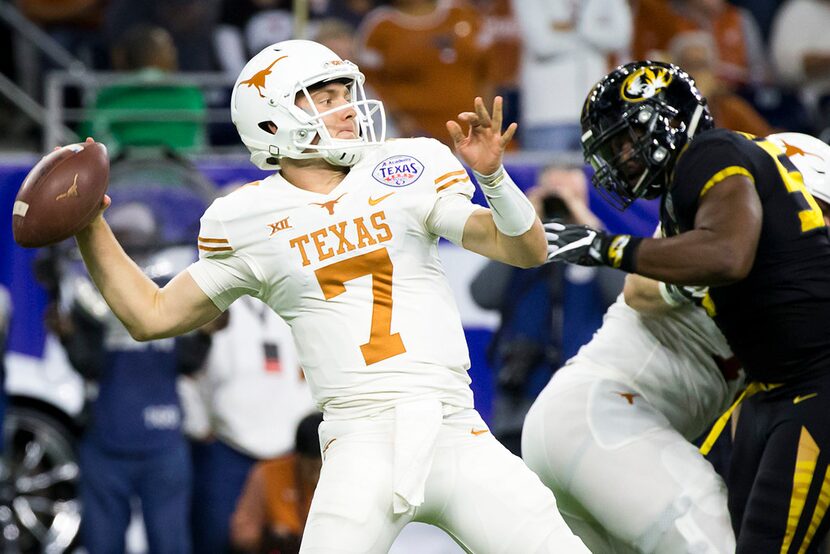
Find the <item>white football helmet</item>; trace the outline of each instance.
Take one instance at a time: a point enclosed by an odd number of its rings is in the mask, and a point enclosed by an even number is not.
[[[789,158],[802,175],[805,186],[812,196],[830,204],[830,145],[817,138],[806,134],[787,132],[769,135],[767,139],[775,143],[786,151]]]
[[[246,64],[235,83],[231,99],[231,113],[233,121],[243,142],[251,152],[251,161],[260,169],[278,169],[281,156],[295,159],[310,158],[322,158],[334,165],[351,166],[357,162],[366,146],[380,145],[385,139],[385,113],[381,101],[367,99],[363,86],[365,78],[354,63],[342,59],[327,47],[312,41],[302,40],[287,40],[266,47]],[[308,91],[309,86],[341,79],[346,80],[351,93],[351,102],[321,113],[315,108]],[[323,117],[344,109],[353,109],[359,128],[359,137],[355,139],[336,139],[331,136],[323,121]],[[305,95],[312,107],[310,113],[295,105],[298,94]],[[276,126],[275,134],[269,130],[269,122]],[[318,135],[320,140],[311,144]]]

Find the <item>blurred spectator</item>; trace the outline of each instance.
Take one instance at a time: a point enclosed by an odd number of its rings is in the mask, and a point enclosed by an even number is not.
[[[602,315],[622,289],[624,275],[616,270],[549,264],[530,269],[520,269],[490,260],[471,283],[470,290],[473,299],[481,308],[499,311],[502,322],[487,349],[488,360],[495,373],[496,390],[491,428],[493,434],[512,452],[520,456],[521,431],[525,415],[536,397],[548,382],[554,370],[573,355],[582,344],[588,341],[600,324]],[[543,221],[556,218],[593,227],[603,227],[589,207],[587,178],[582,168],[554,165],[541,170],[535,186],[528,190],[527,194]]]
[[[114,46],[112,51],[113,67],[131,77],[127,83],[102,87],[96,96],[93,114],[87,128],[81,130],[81,136],[93,136],[116,152],[127,146],[161,146],[176,150],[191,150],[203,147],[205,140],[205,99],[200,87],[159,82],[178,69],[178,54],[171,35],[160,26],[138,25],[129,29]],[[177,110],[185,119],[176,122],[175,117],[152,114],[153,110]]]
[[[191,551],[189,522],[191,475],[187,443],[181,428],[182,419],[176,384],[180,372],[193,370],[185,361],[194,356],[182,350],[176,338],[137,343],[112,313],[89,281],[80,277],[74,290],[62,290],[64,297],[72,299],[69,313],[51,322],[53,331],[61,338],[71,363],[98,390],[90,409],[90,418],[81,440],[79,458],[80,473],[79,494],[83,509],[80,538],[89,554],[125,552],[125,535],[131,519],[133,499],[140,500],[149,551],[155,553],[187,553]],[[178,270],[167,251],[158,251],[158,223],[147,204],[128,203],[112,207],[108,213],[109,224],[129,255],[157,282],[164,282]],[[164,266],[173,273],[156,273],[157,268]],[[195,250],[188,259],[195,260]]]
[[[100,31],[106,0],[10,0],[5,2],[7,10],[19,9],[22,15],[44,31],[49,38],[30,40],[27,28],[17,32],[15,25],[5,25],[4,40],[0,47],[4,59],[3,64],[12,63],[11,71],[4,71],[24,92],[37,101],[44,102],[45,76],[52,70],[76,70],[85,68],[101,70],[110,68],[107,44]],[[0,111],[4,124],[3,138],[4,148],[40,150],[41,127],[14,104],[9,103],[10,109]],[[64,108],[79,108],[82,102],[76,87],[65,87],[64,92]],[[44,53],[63,49],[73,61],[55,61],[53,57]]]
[[[311,0],[313,15],[318,18],[336,18],[343,21],[356,28],[359,27],[366,15],[375,7],[382,2],[375,0]]]
[[[265,553],[293,554],[299,552],[299,547],[314,491],[319,479],[322,462],[318,432],[318,428],[323,419],[322,413],[315,412],[302,419],[296,429],[295,447],[293,451],[278,458],[257,463],[252,469],[233,516],[231,538],[235,551],[248,554]]]
[[[778,9],[782,5],[784,0],[730,0],[730,3],[736,6],[747,10],[753,17],[758,26],[764,46],[768,46],[771,28]]]
[[[678,15],[672,6],[670,0],[636,0],[631,3],[633,8],[633,29],[630,46],[632,59],[636,60],[665,59],[667,46],[670,41],[679,31]]]
[[[329,48],[338,55],[341,59],[353,61],[358,58],[355,48],[355,29],[347,21],[335,18],[327,18],[317,21],[313,27],[312,39]],[[396,138],[400,136],[400,132],[398,128],[396,114],[386,111],[386,138]],[[365,83],[364,87],[367,97],[378,99],[379,95],[371,83]]]
[[[233,303],[227,312],[229,318],[227,328],[210,335],[198,333],[192,337],[210,349],[202,369],[180,383],[186,418],[186,430],[191,437],[194,478],[192,520],[194,551],[203,554],[226,552],[229,546],[230,520],[250,470],[257,461],[276,457],[290,451],[294,445],[294,431],[301,418],[313,409],[313,402],[301,371],[288,326],[264,304],[250,297],[244,297]]]
[[[520,121],[519,67],[522,44],[522,38],[518,23],[513,14],[510,0],[477,0],[475,3],[483,18],[482,44],[489,44],[487,58],[487,80],[494,89],[494,94],[501,95],[504,99],[504,121],[509,122]],[[519,149],[519,141],[513,141],[508,145],[508,149]]]
[[[830,0],[787,0],[781,7],[774,20],[770,43],[771,52],[779,78],[782,83],[799,89],[801,98],[808,110],[814,123],[814,133],[826,136],[830,127],[830,35],[827,31],[830,26]]]
[[[222,3],[222,10],[214,36],[218,68],[229,75],[236,77],[249,59],[263,48],[275,42],[293,38],[293,16],[291,12],[292,0],[227,0]]]
[[[731,87],[762,84],[769,79],[769,71],[765,50],[757,24],[749,12],[721,0],[640,0],[635,11],[634,30],[631,48],[633,59],[665,59],[665,54],[673,37],[684,31],[703,30],[712,34],[717,44],[718,63],[717,76]]]
[[[314,29],[311,40],[313,40],[328,47],[340,57],[345,60],[355,61],[358,57],[356,50],[355,37],[356,28],[346,21],[338,18],[325,18],[315,22]]]
[[[486,45],[482,43],[482,21],[475,9],[463,0],[392,0],[389,5],[372,10],[358,31],[358,64],[377,91],[388,113],[394,114],[401,136],[429,136],[450,145],[450,138],[445,126],[446,121],[469,109],[470,97],[483,96],[486,104],[491,96],[491,88],[486,81],[487,72]]]
[[[707,99],[709,108],[716,126],[763,136],[776,132],[772,127],[747,100],[736,94],[717,78],[716,71],[718,66],[717,55],[717,46],[711,34],[705,31],[688,31],[677,34],[669,44],[669,60],[687,71],[694,79],[697,86]]]
[[[108,67],[107,49],[100,32],[108,0],[16,0],[16,5],[25,16],[42,28],[59,43],[91,68],[102,69]]]
[[[222,0],[110,0],[106,15],[105,23],[106,35],[111,44],[119,41],[127,30],[139,24],[164,27],[172,37],[179,55],[179,70],[184,71],[212,71],[216,66],[214,58],[213,39],[215,28],[219,18]]]
[[[609,69],[609,55],[622,50],[628,45],[631,33],[631,14],[626,0],[513,0],[513,8],[518,19],[524,40],[521,70],[521,144],[523,149],[538,151],[579,151],[581,131],[579,117],[585,94]]]

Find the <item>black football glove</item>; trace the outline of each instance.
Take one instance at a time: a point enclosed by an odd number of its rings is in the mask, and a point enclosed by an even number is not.
[[[619,268],[629,272],[634,270],[634,252],[642,239],[628,235],[613,235],[584,225],[570,224],[564,223],[560,220],[553,220],[543,224],[547,240],[548,262],[555,262],[559,261],[577,265],[588,266],[604,265],[615,268]]]

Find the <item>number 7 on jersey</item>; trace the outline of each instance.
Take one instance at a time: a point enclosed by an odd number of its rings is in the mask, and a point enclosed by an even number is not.
[[[392,283],[393,267],[386,248],[373,251],[328,265],[315,271],[316,276],[326,300],[334,298],[346,291],[345,283],[353,279],[371,274],[373,299],[370,337],[368,342],[360,346],[365,363],[370,365],[407,351],[406,350],[399,333],[391,334],[391,324],[393,300],[392,295]]]

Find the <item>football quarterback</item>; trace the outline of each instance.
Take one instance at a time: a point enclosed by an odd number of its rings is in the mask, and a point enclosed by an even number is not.
[[[77,236],[80,248],[97,286],[133,335],[144,339],[178,334],[213,319],[244,294],[260,299],[288,323],[314,400],[326,416],[320,430],[323,464],[300,548],[303,553],[386,552],[404,525],[414,520],[445,529],[466,551],[584,553],[588,550],[557,513],[554,496],[523,463],[495,440],[474,407],[468,371],[470,363],[460,318],[436,250],[441,236],[471,251],[523,268],[543,263],[546,253],[545,234],[532,206],[502,166],[503,151],[517,129],[515,123],[502,130],[502,98],[495,98],[491,112],[481,99],[446,125],[458,157],[436,140],[420,138],[384,142],[382,104],[365,98],[358,68],[314,41],[292,40],[268,46],[244,67],[234,87],[231,114],[256,166],[279,171],[215,201],[203,215],[198,240],[200,259],[161,289],[141,279],[99,218]],[[472,181],[461,161],[471,168],[491,210],[471,203]]]

